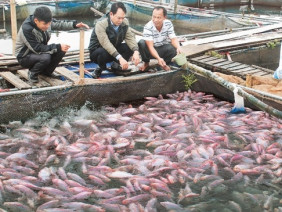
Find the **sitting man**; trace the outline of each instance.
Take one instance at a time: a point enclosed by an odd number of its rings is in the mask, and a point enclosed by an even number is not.
[[[253,0],[240,0],[240,6],[239,11],[241,11],[243,16],[245,15],[245,12],[252,13],[250,12],[254,11]]]
[[[98,64],[99,68],[95,69],[93,73],[93,78],[99,78],[103,70],[107,70],[106,63],[114,61],[119,63],[123,71],[129,68],[128,61],[132,55],[132,59],[137,66],[140,61],[140,59],[137,42],[136,42],[134,34],[130,30],[127,19],[125,19],[126,11],[124,4],[120,2],[117,2],[112,4],[110,12],[101,18],[96,24],[91,35],[89,47],[90,57],[91,61]],[[122,42],[125,41],[125,43]]]
[[[138,46],[139,44],[139,49],[143,62],[144,60],[144,65],[140,70],[144,70],[148,68],[150,59],[157,59],[159,64],[163,69],[167,70],[171,69],[167,65],[172,59],[176,54],[180,53],[180,46],[177,38],[175,34],[174,29],[172,22],[166,19],[167,11],[164,7],[158,6],[153,9],[152,20],[147,23],[144,27],[143,34],[143,39],[139,41]]]
[[[33,83],[37,83],[39,74],[45,75],[51,77],[56,77],[53,72],[62,59],[66,52],[71,47],[66,44],[48,44],[51,34],[50,30],[68,30],[75,29],[80,27],[84,27],[89,28],[87,24],[82,23],[78,23],[75,21],[58,21],[52,18],[52,13],[48,7],[43,6],[35,9],[34,14],[29,16],[23,23],[18,33],[16,43],[16,47],[15,51],[17,59],[20,65],[25,68],[29,68],[28,77],[29,75],[29,81]]]

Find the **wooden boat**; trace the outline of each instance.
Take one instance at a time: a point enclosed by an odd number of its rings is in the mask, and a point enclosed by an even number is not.
[[[92,14],[90,7],[93,7],[99,10],[104,10],[109,4],[110,0],[53,0],[49,1],[41,0],[37,1],[29,0],[28,1],[22,0],[17,0],[18,3],[16,7],[17,19],[20,20],[24,20],[29,15],[33,13],[35,9],[39,6],[47,6],[51,11],[54,17],[59,18],[63,17],[67,17],[88,16]],[[0,21],[6,20],[10,20],[10,4],[2,2],[0,9]]]
[[[224,100],[234,101],[234,96],[233,92],[205,74],[197,72],[191,67],[187,69],[177,68],[167,71],[160,70],[155,72],[140,73],[126,76],[115,76],[98,79],[85,78],[82,84],[78,75],[69,69],[71,67],[57,67],[56,72],[65,78],[66,81],[56,80],[41,76],[39,84],[31,85],[27,80],[27,70],[19,70],[16,72],[0,72],[2,77],[1,84],[9,87],[0,89],[0,124],[14,120],[24,120],[32,116],[41,111],[52,111],[59,108],[71,107],[79,107],[89,103],[93,104],[96,106],[115,104],[142,99],[147,96],[155,96],[187,90],[182,76],[193,73],[197,80],[192,86],[192,90],[211,93]],[[268,105],[269,112],[278,117],[282,118],[282,98],[242,86],[242,89]],[[253,102],[247,99],[244,106],[256,109],[263,109]]]
[[[213,6],[220,7],[225,6],[238,5],[240,4],[240,0],[198,0],[197,3],[198,6],[196,7],[206,7],[211,5],[209,4],[213,4]],[[188,0],[181,0],[177,2],[179,3],[178,4],[186,6],[194,7],[194,5]]]
[[[263,6],[272,7],[276,7],[281,8],[282,6],[282,2],[278,0],[254,0],[254,6],[258,5]]]
[[[178,0],[178,4],[185,6],[194,7],[208,7],[211,5],[214,7],[219,7],[238,6],[243,1],[241,0]],[[282,6],[282,2],[278,0],[253,0],[253,5],[256,6],[278,7],[280,7]]]
[[[1,80],[0,81],[0,123],[27,118],[35,114],[40,111],[48,111],[69,106],[83,106],[87,101],[97,105],[114,104],[141,99],[146,96],[156,96],[160,94],[167,94],[186,90],[183,75],[194,73],[198,81],[192,85],[192,90],[211,93],[223,99],[234,101],[234,97],[233,93],[234,85],[219,77],[214,77],[214,70],[222,72],[226,74],[233,74],[243,79],[249,74],[271,75],[274,71],[269,71],[269,67],[264,64],[258,64],[265,67],[265,68],[248,64],[236,58],[236,51],[246,51],[246,46],[259,49],[264,45],[275,40],[282,41],[282,31],[278,30],[282,28],[282,24],[277,24],[258,28],[234,32],[223,30],[216,33],[211,32],[207,33],[201,33],[197,35],[187,35],[187,41],[183,40],[183,50],[187,57],[189,62],[186,68],[177,68],[173,67],[171,71],[166,71],[160,70],[155,72],[135,73],[125,73],[124,76],[115,76],[99,79],[83,78],[69,69],[73,69],[73,64],[78,62],[78,56],[73,53],[67,53],[64,60],[56,70],[65,80],[56,80],[41,76],[39,84],[31,85],[27,80],[27,70],[21,70],[14,57],[8,58],[1,60],[0,71]],[[237,85],[246,99],[246,106],[256,109],[264,110],[282,119],[282,98],[276,95],[271,94],[241,85]],[[231,52],[232,62],[225,59],[204,55],[204,53],[211,50],[217,50],[221,52]],[[85,62],[89,62],[89,54],[85,52],[86,57]],[[86,67],[85,76],[86,78],[90,69]],[[278,57],[271,57],[277,60],[270,62],[277,64]],[[251,55],[261,55],[260,54],[252,52]],[[271,55],[266,50],[265,55]],[[274,50],[276,51],[279,47],[277,46]]]
[[[244,17],[240,14],[229,13],[223,12],[182,6],[178,5],[176,9],[171,5],[164,3],[160,4],[165,7],[168,11],[167,18],[173,22],[175,27],[184,29],[188,29],[192,31],[202,32],[207,31],[222,30],[227,28],[231,29],[251,26],[264,25],[275,23],[282,21],[272,18],[264,18],[252,16],[246,16]],[[147,21],[151,20],[152,11],[154,7],[158,5],[158,4],[154,2],[142,1],[143,2],[137,1],[127,0],[123,2],[127,9],[127,16],[131,19],[136,20]]]
[[[108,104],[116,104],[123,102],[141,99],[146,96],[156,96],[160,94],[173,93],[177,91],[182,91],[184,87],[182,80],[182,76],[186,71],[175,69],[168,72],[164,71],[160,71],[153,73],[146,73],[136,74],[129,76],[116,76],[108,78],[97,79],[85,78],[82,84],[79,78],[79,75],[64,67],[58,67],[55,71],[66,79],[65,81],[51,79],[47,77],[40,76],[40,82],[32,86],[27,80],[27,70],[19,70],[15,72],[5,71],[0,72],[2,89],[0,89],[0,123],[27,118],[35,114],[40,111],[51,111],[60,108],[72,106],[82,106],[87,102],[91,102],[96,106]],[[3,88],[4,84],[7,88]]]

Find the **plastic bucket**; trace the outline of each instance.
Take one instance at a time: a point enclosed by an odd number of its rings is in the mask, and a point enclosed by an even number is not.
[[[173,58],[174,63],[175,61],[176,63],[176,64],[180,66],[184,65],[187,61],[185,54],[182,53],[177,55]]]

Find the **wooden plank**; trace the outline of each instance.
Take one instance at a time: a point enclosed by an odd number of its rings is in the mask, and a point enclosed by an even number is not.
[[[212,61],[216,59],[217,58],[211,57],[210,57],[203,59],[199,60],[199,62],[206,63],[209,61]]]
[[[192,61],[198,61],[205,58],[209,58],[211,56],[206,55],[202,55],[194,58],[191,58]]]
[[[252,67],[262,70],[269,73],[270,74],[274,74],[274,70],[269,69],[255,65],[252,65]]]
[[[193,44],[196,45],[210,43],[218,41],[226,40],[234,38],[242,37],[243,36],[247,36],[251,37],[251,35],[268,31],[275,29],[282,28],[282,23],[277,23],[279,24],[275,24],[261,27],[254,29],[237,32],[231,33],[229,34],[216,36],[205,38],[194,40],[192,40],[182,43],[183,46],[185,46],[189,44]]]
[[[53,78],[48,77],[43,75],[39,75],[39,79],[42,80],[46,81],[48,83],[52,86],[56,86],[60,85],[65,84],[65,82],[59,79]]]
[[[271,76],[272,77],[274,75],[266,72],[263,72],[265,73],[260,76]]]
[[[199,45],[195,45],[191,44],[192,45],[180,46],[181,52],[185,54],[186,56],[190,56],[194,55],[210,50],[214,49],[214,45],[212,44]]]
[[[79,80],[79,76],[71,71],[64,67],[57,67],[55,70],[55,72],[74,82],[78,81]]]
[[[227,60],[225,59],[220,59],[222,58],[211,61],[207,62],[207,64],[211,65],[225,61]]]
[[[249,74],[250,75],[260,72],[266,73],[265,72],[261,70],[259,71],[255,69],[251,69],[253,70],[245,71],[241,74],[248,75]]]
[[[253,70],[257,70],[253,68],[254,67],[249,66],[241,69],[236,70],[232,70],[233,73],[240,72],[245,72]]]
[[[282,33],[280,32],[273,32],[269,33],[264,33],[264,36],[260,35],[253,35],[243,39],[244,38],[238,39],[218,42],[198,45],[194,44],[190,44],[183,46],[180,47],[181,51],[187,56],[191,56],[208,51],[213,50],[224,48],[234,47],[239,46],[243,46],[260,43],[264,43],[268,41],[278,39],[282,39]]]
[[[228,69],[228,71],[231,71],[232,72],[236,70],[241,69],[248,67],[248,65],[242,64],[243,65],[236,66]]]
[[[221,68],[226,69],[236,66],[242,65],[240,64],[242,63],[234,62],[233,63],[221,66]]]
[[[50,86],[50,84],[43,80],[41,80],[37,83],[31,83],[37,87],[45,87]],[[18,70],[17,73],[21,76],[27,80],[28,80],[28,69],[24,69],[22,70]]]
[[[242,46],[247,45],[260,43],[264,43],[271,40],[280,39],[282,38],[282,33],[280,32],[273,32],[269,33],[266,33],[262,35],[261,34],[259,35],[248,36],[248,37],[235,40],[225,41],[214,43],[213,42],[213,47],[214,49],[227,48],[237,46]]]
[[[259,71],[252,74],[253,75],[258,76],[262,76],[266,73],[263,71]]]
[[[15,86],[16,88],[21,89],[26,89],[31,88],[31,86],[12,73],[10,72],[0,72],[0,76],[1,76],[6,80]]]
[[[243,74],[246,75],[253,75],[257,73],[261,73],[262,74],[262,73],[266,74],[270,74],[266,72],[261,70],[262,69],[254,69],[251,71]],[[261,76],[262,76],[262,75],[258,75]]]
[[[221,68],[221,66],[233,63],[232,61],[226,61],[228,60],[225,61],[221,63],[214,64],[215,67]]]

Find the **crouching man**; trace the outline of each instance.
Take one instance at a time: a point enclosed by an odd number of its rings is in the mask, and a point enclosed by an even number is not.
[[[99,78],[103,70],[107,70],[106,63],[114,61],[118,63],[121,66],[122,70],[128,69],[129,65],[128,61],[132,55],[132,60],[134,61],[135,65],[139,65],[140,59],[137,42],[136,42],[134,34],[130,30],[128,21],[125,17],[126,13],[126,9],[123,3],[117,2],[112,4],[110,12],[101,18],[96,24],[91,35],[89,47],[90,57],[91,61],[98,64],[99,68],[95,69],[93,73],[93,78]],[[125,43],[122,42],[125,41]]]
[[[50,77],[56,77],[53,73],[65,54],[69,50],[70,46],[66,44],[48,44],[51,34],[51,30],[69,30],[78,28],[82,27],[89,28],[86,24],[82,23],[78,23],[75,21],[59,21],[52,18],[52,13],[48,7],[43,6],[35,9],[34,14],[29,16],[23,23],[19,31],[17,36],[15,53],[18,61],[21,66],[29,69],[28,75],[29,77],[29,81],[33,83],[38,83],[38,75],[41,74]]]
[[[144,27],[143,34],[143,39],[138,42],[140,52],[144,65],[140,70],[146,70],[149,65],[150,59],[157,59],[158,63],[165,71],[170,69],[168,65],[176,54],[180,53],[180,46],[177,38],[175,34],[173,25],[170,20],[166,19],[167,15],[167,11],[164,7],[158,6],[153,9],[152,20],[147,23]]]

